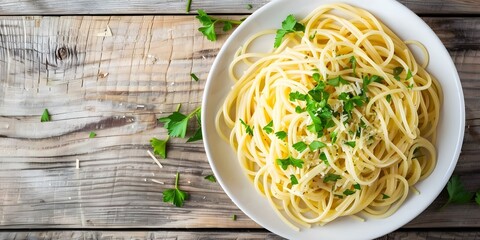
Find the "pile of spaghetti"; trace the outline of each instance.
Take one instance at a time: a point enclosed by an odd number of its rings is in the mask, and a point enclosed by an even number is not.
[[[282,24],[282,29],[265,31],[254,35],[239,49],[230,67],[230,77],[236,81],[217,116],[217,130],[233,147],[242,166],[258,191],[265,196],[282,219],[296,229],[300,226],[322,225],[342,216],[352,216],[361,212],[363,216],[386,217],[395,212],[414,188],[413,185],[430,174],[436,164],[435,133],[439,115],[441,92],[439,84],[425,69],[428,62],[428,54],[419,42],[404,42],[369,12],[349,5],[335,4],[321,6],[298,23],[291,14]],[[249,47],[260,37],[277,33],[273,51],[266,53],[249,52]],[[406,44],[414,44],[424,50],[427,59],[424,64],[418,64]],[[247,70],[237,74],[242,67]]]

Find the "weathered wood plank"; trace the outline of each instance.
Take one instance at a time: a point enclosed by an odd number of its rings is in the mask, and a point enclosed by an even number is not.
[[[62,240],[62,239],[81,240],[108,240],[113,239],[117,240],[138,239],[136,240],[146,239],[153,240],[160,239],[164,240],[169,239],[181,240],[200,239],[213,239],[236,240],[246,239],[251,240],[259,239],[276,240],[285,239],[266,231],[224,231],[204,231],[200,232],[196,231],[150,231],[146,232],[134,231],[70,231],[22,232],[0,232],[0,238],[13,240],[28,239]],[[408,240],[412,239],[421,240],[452,240],[457,239],[468,240],[472,240],[480,238],[480,232],[476,231],[451,231],[447,232],[435,231],[411,231],[407,232],[401,231],[397,231],[376,239],[377,240]]]
[[[102,1],[88,0],[66,1],[60,0],[3,0],[0,6],[0,13],[3,15],[52,15],[105,14],[109,15],[116,14],[186,14],[186,0],[136,0],[124,1],[106,0]],[[403,4],[418,14],[476,14],[480,13],[480,5],[477,0],[426,0],[422,1],[414,0],[398,0]],[[220,1],[212,0],[192,0],[191,13],[196,12],[197,9],[204,9],[212,13],[224,13],[246,14],[254,11],[269,2],[271,0],[224,0]]]
[[[173,111],[178,103],[183,103],[185,113],[200,105],[203,88],[211,63],[227,36],[222,34],[218,42],[208,42],[197,30],[198,24],[192,16],[71,16],[67,17],[0,17],[0,228],[33,228],[56,227],[69,228],[130,227],[193,228],[258,228],[259,226],[242,214],[217,185],[202,178],[211,172],[201,143],[187,144],[182,139],[173,139],[169,146],[168,159],[162,161],[165,167],[160,170],[146,154],[151,137],[166,137],[165,129],[157,126],[155,119]],[[480,18],[425,18],[448,48],[458,68],[465,92],[468,118],[463,150],[456,172],[466,178],[467,189],[475,190],[480,188],[480,165],[477,157],[480,153],[480,90]],[[473,205],[452,206],[440,211],[436,210],[446,200],[444,194],[426,211],[406,227],[480,227],[480,207]],[[177,208],[162,202],[161,192],[173,185],[174,175],[177,171],[181,173],[180,186],[192,195],[183,208]],[[45,107],[52,113],[52,122],[40,123],[39,117]],[[189,75],[192,71],[200,77],[200,82],[192,82]],[[92,139],[87,138],[90,131],[94,131],[99,135]],[[75,159],[80,159],[80,169],[75,169]],[[154,183],[152,179],[165,182],[165,186]],[[231,221],[232,214],[238,215],[237,221]],[[111,36],[103,34],[110,28]]]

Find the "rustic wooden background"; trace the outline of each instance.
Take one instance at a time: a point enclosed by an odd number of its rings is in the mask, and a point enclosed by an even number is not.
[[[208,182],[202,178],[211,173],[201,142],[187,144],[181,139],[172,139],[168,148],[168,158],[162,161],[164,168],[160,170],[146,153],[150,137],[164,138],[168,133],[156,123],[156,118],[167,115],[175,110],[177,104],[182,103],[184,113],[200,105],[205,81],[214,58],[229,34],[222,34],[217,42],[209,42],[196,29],[200,26],[192,14],[198,9],[236,19],[242,18],[265,4],[269,0],[193,0],[191,14],[185,12],[186,1],[162,0],[101,1],[83,0],[72,1],[50,0],[3,0],[0,4],[0,56],[0,231],[0,239],[163,239],[167,238],[278,239],[248,218],[232,203],[217,183]],[[455,173],[461,176],[469,190],[480,190],[480,2],[476,0],[402,0],[401,2],[421,16],[438,35],[449,51],[459,72],[465,96],[467,121],[463,148]],[[474,204],[452,205],[438,212],[438,208],[447,200],[444,192],[425,212],[397,232],[387,235],[383,239],[480,239],[480,206]],[[177,208],[162,202],[162,190],[172,187],[176,171],[181,173],[180,186],[192,195],[183,208]],[[46,107],[52,115],[52,122],[40,123],[40,116]],[[192,81],[189,75],[193,72],[200,78],[199,82]],[[88,138],[91,130],[98,134],[96,138]],[[80,160],[80,168],[76,170],[76,159]],[[233,214],[238,216],[236,222],[230,218]],[[152,180],[166,182],[162,186]],[[247,4],[252,4],[253,8],[247,10]],[[134,232],[120,232],[130,229]]]

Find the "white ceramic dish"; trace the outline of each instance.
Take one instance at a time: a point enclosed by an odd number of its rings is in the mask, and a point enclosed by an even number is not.
[[[208,78],[203,98],[202,111],[202,118],[203,138],[208,159],[218,181],[230,198],[242,211],[259,224],[274,233],[290,239],[370,239],[384,235],[404,225],[413,219],[428,207],[442,190],[450,177],[458,159],[463,139],[465,116],[463,94],[458,74],[448,52],[433,31],[421,19],[408,9],[394,0],[371,0],[367,1],[349,0],[336,1],[332,0],[275,0],[264,6],[253,14],[235,31],[222,48],[213,65]],[[404,40],[418,40],[426,46],[430,55],[430,63],[427,69],[432,74],[437,77],[443,89],[444,99],[440,115],[440,122],[438,128],[438,140],[436,145],[438,153],[438,162],[432,174],[426,179],[415,185],[421,194],[417,195],[411,194],[398,211],[388,218],[382,219],[366,219],[365,223],[346,217],[339,219],[322,227],[314,227],[310,229],[303,229],[299,232],[295,231],[282,222],[264,197],[257,192],[247,178],[240,166],[234,152],[228,144],[223,141],[217,133],[214,126],[215,116],[222,104],[232,84],[228,76],[227,70],[235,52],[245,41],[251,35],[262,30],[279,28],[283,19],[290,14],[296,15],[298,20],[305,17],[308,13],[320,5],[336,2],[342,2],[366,9],[372,13]],[[265,41],[265,47],[270,49],[273,45],[273,37]]]

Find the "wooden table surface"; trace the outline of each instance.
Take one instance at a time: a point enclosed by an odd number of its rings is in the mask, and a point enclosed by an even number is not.
[[[217,184],[203,180],[204,176],[212,173],[206,157],[202,142],[186,143],[184,139],[172,139],[168,146],[168,158],[162,161],[164,168],[160,169],[147,154],[151,137],[166,138],[167,132],[155,119],[170,114],[180,102],[183,106],[182,112],[188,112],[200,105],[206,79],[213,60],[230,33],[221,34],[217,42],[210,42],[197,31],[199,24],[194,16],[197,8],[239,20],[264,5],[269,0],[193,0],[191,13],[185,13],[186,0],[103,0],[78,0],[69,2],[62,0],[3,0],[0,4],[0,69],[0,239],[193,239],[201,238],[238,239],[281,239],[262,228],[240,211]],[[462,152],[455,171],[472,192],[480,188],[480,0],[400,0],[403,4],[421,16],[440,38],[449,51],[459,72],[465,96],[466,110],[466,127]],[[444,191],[426,211],[402,228],[383,239],[455,239],[480,239],[480,206],[473,204],[451,205],[439,211],[447,196]],[[180,186],[192,196],[181,209],[162,202],[162,191],[174,185],[174,173],[181,172]],[[49,109],[53,121],[41,123],[40,116],[45,108]],[[192,81],[189,73],[194,73],[200,78],[199,82]],[[89,131],[96,131],[97,137],[89,138]],[[80,168],[76,170],[76,159],[80,160]],[[162,181],[164,186],[152,181]],[[238,220],[231,220],[234,213]]]

